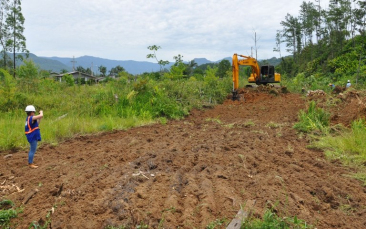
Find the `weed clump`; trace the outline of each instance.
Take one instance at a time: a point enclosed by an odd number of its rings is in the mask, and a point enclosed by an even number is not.
[[[1,201],[0,202],[0,228],[5,228],[3,229],[10,228],[10,220],[13,218],[17,217],[18,214],[21,210],[12,209],[14,205],[12,201],[8,200],[3,200]]]
[[[316,103],[312,100],[310,103],[307,111],[301,110],[299,114],[299,122],[292,126],[296,129],[301,132],[308,133],[316,130],[321,132],[323,134],[327,134],[329,130],[330,114],[322,109],[316,107]]]

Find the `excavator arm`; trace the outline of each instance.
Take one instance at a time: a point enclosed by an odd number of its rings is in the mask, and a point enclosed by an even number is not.
[[[240,55],[239,55],[235,53],[233,56],[232,62],[233,80],[233,91],[234,91],[238,90],[239,86],[239,66],[241,65],[250,66],[252,70],[252,72],[248,80],[250,82],[256,82],[259,80],[260,74],[260,69],[256,59],[248,56]],[[245,58],[246,59],[238,59],[238,56]]]

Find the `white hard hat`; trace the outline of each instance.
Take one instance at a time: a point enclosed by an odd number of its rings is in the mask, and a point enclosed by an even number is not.
[[[36,110],[34,106],[33,105],[29,105],[25,108],[25,112],[36,112]]]
[[[350,81],[351,80],[346,81],[349,83]]]

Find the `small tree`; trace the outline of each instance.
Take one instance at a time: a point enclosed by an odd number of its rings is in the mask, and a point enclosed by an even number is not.
[[[220,62],[218,66],[217,73],[215,74],[221,78],[225,78],[223,77],[227,76],[227,72],[230,71],[231,67],[230,61],[225,59],[221,61]]]
[[[185,70],[187,75],[189,76],[193,76],[192,75],[194,71],[197,66],[197,63],[193,60],[191,60],[186,66],[186,70]]]
[[[86,73],[86,69],[81,66],[78,66],[76,69],[76,71],[83,73]]]
[[[102,65],[98,67],[98,70],[101,72],[102,76],[106,76],[105,75],[107,71],[107,68],[104,66]]]
[[[75,82],[74,78],[73,76],[69,74],[65,74],[63,77],[63,78],[68,86],[74,86]]]
[[[183,56],[184,55],[179,54],[178,55],[173,57],[173,58],[175,61],[174,66],[178,66],[179,64],[183,63],[183,58],[182,60]]]
[[[1,0],[0,3],[0,45],[2,46],[2,50],[1,52],[3,60],[2,61],[0,66],[4,67],[2,68],[7,68],[7,66],[9,58],[6,51],[6,42],[9,38],[10,35],[6,27],[6,17],[7,13],[9,10],[10,9],[9,0]]]
[[[163,67],[168,64],[169,64],[169,61],[159,60],[158,59],[156,55],[156,52],[160,49],[162,48],[159,46],[154,45],[152,46],[148,46],[148,49],[154,53],[150,54],[149,54],[145,57],[150,58],[152,58],[156,60],[158,63],[160,67],[160,72],[162,75]]]
[[[38,79],[38,75],[39,69],[34,63],[32,60],[24,60],[23,65],[20,65],[17,70],[18,76],[21,80],[20,83],[27,87],[28,92],[32,87],[34,90],[37,84],[36,80]]]
[[[110,70],[110,75],[114,75],[118,76],[120,72],[124,72],[125,70],[122,66],[118,65]]]
[[[4,50],[8,50],[13,52],[13,76],[15,79],[16,59],[16,58],[21,59],[23,58],[21,54],[16,57],[16,52],[25,52],[27,57],[29,52],[26,48],[26,39],[23,34],[24,30],[24,26],[23,26],[25,19],[21,11],[21,0],[14,0],[6,19],[6,23],[5,27],[7,32],[12,35],[10,36],[6,42]]]

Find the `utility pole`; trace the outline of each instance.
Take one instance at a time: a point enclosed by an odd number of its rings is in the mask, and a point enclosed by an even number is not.
[[[257,57],[257,44],[256,31],[255,33],[255,48],[256,56],[256,60],[258,60]]]
[[[91,73],[92,77],[94,72],[93,71],[93,61],[91,64]]]
[[[73,64],[73,71],[75,71],[75,64],[77,61],[76,62],[74,57],[73,55],[73,60],[71,61]]]

